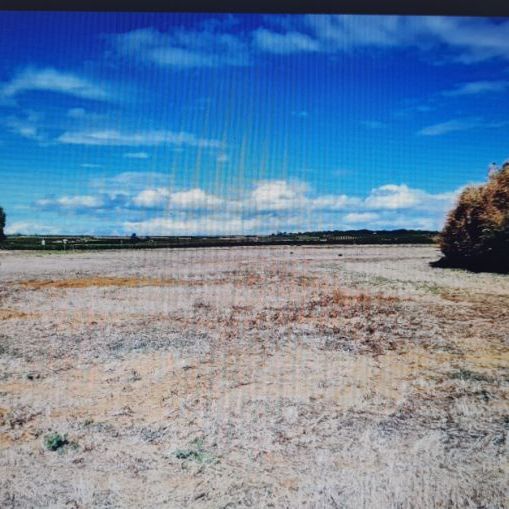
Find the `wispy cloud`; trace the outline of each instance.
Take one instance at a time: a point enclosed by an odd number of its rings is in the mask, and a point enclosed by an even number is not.
[[[163,66],[184,69],[204,67],[235,66],[242,66],[248,64],[249,54],[245,41],[239,36],[219,30],[210,25],[201,30],[189,30],[179,29],[166,32],[161,32],[153,28],[144,28],[113,36],[112,40],[117,50],[121,55]]]
[[[41,129],[40,124],[41,114],[32,111],[16,116],[11,116],[6,119],[4,123],[9,131],[22,137],[42,143],[46,142],[47,136],[45,132]]]
[[[213,235],[245,234],[267,229],[267,220],[261,217],[249,218],[244,218],[239,215],[225,215],[217,214],[205,217],[162,217],[133,222],[125,222],[122,226],[127,233],[133,231],[143,235],[198,235],[202,234]]]
[[[124,157],[130,159],[147,159],[151,156],[146,152],[129,152],[124,154]]]
[[[352,212],[354,213],[349,213],[344,216],[343,219],[345,222],[353,224],[363,223],[364,224],[369,223],[380,218],[379,214],[371,212]]]
[[[509,60],[509,21],[501,21],[485,18],[469,18],[430,16],[395,16],[315,15],[310,15],[303,17],[297,17],[285,34],[278,34],[281,38],[292,33],[299,27],[301,31],[310,31],[310,35],[306,37],[306,44],[301,46],[301,51],[308,51],[310,47],[329,53],[350,51],[359,48],[398,48],[412,47],[425,52],[430,49],[441,47],[450,53],[449,58],[468,64],[494,58]],[[298,50],[298,45],[293,45],[294,51]]]
[[[483,124],[481,120],[477,118],[468,118],[464,119],[454,119],[439,123],[434,124],[423,128],[418,132],[418,135],[425,136],[439,136],[453,132],[462,131],[483,127],[492,127],[492,124],[488,123]]]
[[[61,233],[61,229],[53,224],[47,224],[38,222],[26,221],[18,221],[6,224],[5,233],[9,235],[22,234],[28,235],[33,234],[38,234],[55,235]]]
[[[10,82],[4,83],[1,89],[1,95],[8,97],[13,97],[28,91],[46,91],[60,93],[86,99],[101,100],[105,100],[109,99],[109,95],[105,89],[89,80],[72,73],[49,68],[40,69],[34,68],[26,68],[14,77]]]
[[[320,46],[319,42],[308,35],[300,32],[294,31],[283,33],[275,32],[264,28],[260,28],[253,33],[253,37],[254,43],[260,50],[277,54],[287,54],[299,52],[315,52],[320,50]]]
[[[41,209],[51,209],[58,208],[75,210],[86,209],[90,209],[95,210],[101,208],[105,203],[103,197],[95,195],[76,195],[74,196],[64,196],[54,199],[49,198],[37,200],[34,205]]]
[[[473,81],[475,82],[470,82],[459,85],[453,89],[442,92],[443,95],[450,96],[457,96],[474,95],[493,92],[505,92],[509,87],[509,81]]]
[[[64,144],[90,145],[107,146],[154,146],[166,144],[180,146],[186,146],[202,148],[220,148],[224,144],[218,140],[198,137],[192,133],[161,130],[142,131],[127,133],[112,129],[106,129],[104,130],[98,130],[71,132],[65,132],[57,138],[57,142]]]

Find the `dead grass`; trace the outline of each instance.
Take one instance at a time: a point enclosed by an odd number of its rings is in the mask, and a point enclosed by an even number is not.
[[[39,315],[36,313],[30,313],[13,309],[0,309],[0,320],[23,319],[31,318],[35,318]]]
[[[20,281],[18,284],[22,287],[33,290],[48,289],[61,289],[78,288],[101,287],[124,287],[129,288],[147,286],[173,286],[182,282],[172,279],[143,278],[137,277],[106,277],[96,276],[94,277],[87,277],[66,279],[32,280]]]
[[[145,253],[129,252],[40,258],[20,253],[1,266],[11,282],[2,289],[2,308],[8,318],[2,323],[0,365],[0,506],[5,507],[324,507],[392,509],[396,507],[500,508],[506,505],[508,396],[507,344],[509,279],[456,273],[440,282],[440,292],[422,292],[414,282],[433,283],[434,272],[426,265],[435,255],[431,248],[350,248],[340,257],[330,248],[292,248],[291,265],[286,248],[247,250],[189,250]],[[43,439],[56,431],[76,446],[49,452]]]

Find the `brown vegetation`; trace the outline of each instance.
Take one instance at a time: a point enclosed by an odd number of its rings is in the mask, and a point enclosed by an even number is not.
[[[457,205],[450,213],[443,231],[440,237],[440,247],[445,257],[436,266],[448,266],[463,267],[475,270],[509,272],[509,163],[505,163],[503,167],[491,175],[488,183],[482,186],[471,186],[466,188],[460,196]]]
[[[436,247],[343,246],[215,250],[115,251],[40,256],[36,253],[0,252],[2,266],[0,352],[0,506],[8,508],[41,507],[259,507],[430,508],[506,507],[508,370],[507,346],[509,278],[503,275],[431,270],[428,263],[437,253]]]

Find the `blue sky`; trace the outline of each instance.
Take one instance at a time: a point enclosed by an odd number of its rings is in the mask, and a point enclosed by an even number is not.
[[[302,15],[242,15],[59,13],[4,13],[0,13],[0,203],[8,214],[7,233],[151,234],[232,234],[355,228],[391,229],[396,228],[438,229],[462,186],[485,181],[488,163],[504,161],[509,155],[509,19],[433,17]]]

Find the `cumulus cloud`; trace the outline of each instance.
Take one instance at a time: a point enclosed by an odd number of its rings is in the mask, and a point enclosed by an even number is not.
[[[84,213],[101,216],[114,208],[116,219],[128,229],[149,234],[180,233],[184,234],[269,233],[282,230],[289,231],[300,231],[316,229],[347,229],[353,226],[360,228],[415,228],[438,229],[459,191],[435,194],[412,188],[405,184],[387,184],[373,189],[364,196],[352,196],[345,194],[315,194],[305,182],[282,180],[265,180],[254,182],[251,188],[242,191],[234,197],[227,195],[220,196],[197,187],[186,189],[172,189],[168,182],[168,177],[158,173],[151,175],[139,172],[127,172],[116,176],[93,180],[92,185],[101,190],[94,194],[46,198],[36,201],[35,206],[40,210]],[[145,214],[143,219],[135,219],[141,213]],[[150,181],[159,185],[148,185]]]
[[[307,190],[307,185],[300,182],[290,182],[283,180],[269,180],[257,182],[246,204],[247,207],[260,211],[276,211],[293,209],[304,205],[307,200],[305,194]]]
[[[142,191],[132,198],[132,203],[136,206],[144,208],[163,207],[167,204],[170,194],[168,190],[164,188],[158,188],[154,189],[146,189]]]
[[[51,68],[38,69],[34,68],[26,68],[12,79],[10,82],[4,84],[1,89],[1,93],[6,97],[13,97],[24,92],[31,91],[46,91],[60,93],[86,99],[101,100],[105,100],[109,99],[109,95],[105,89],[89,80],[72,73],[58,70]]]
[[[170,199],[170,207],[182,209],[214,209],[219,207],[223,204],[223,200],[198,188],[194,188],[187,191],[183,191],[172,193]]]
[[[432,210],[437,208],[440,210],[449,208],[452,204],[459,191],[459,190],[446,193],[431,194],[419,189],[410,188],[407,184],[388,184],[373,189],[364,201],[364,206],[372,210],[394,210],[403,209],[426,210]]]

